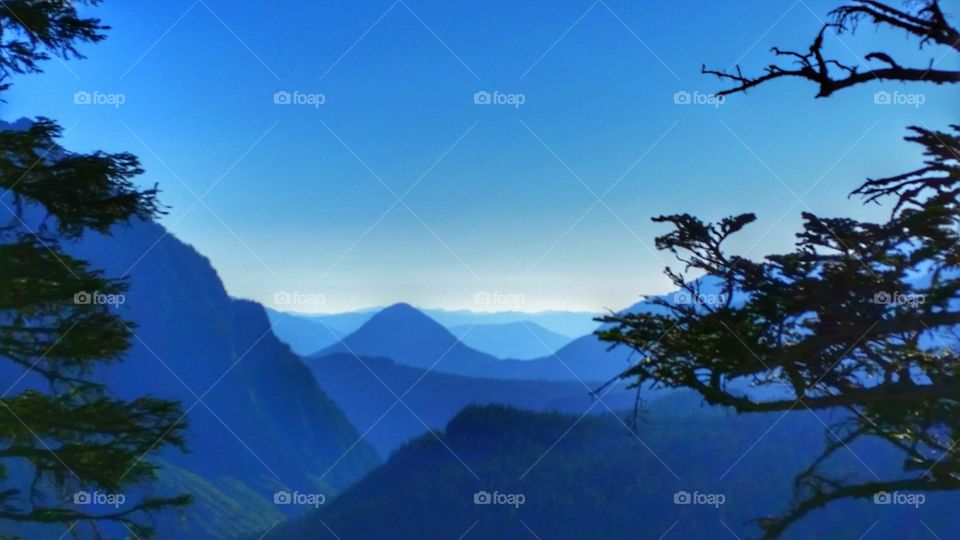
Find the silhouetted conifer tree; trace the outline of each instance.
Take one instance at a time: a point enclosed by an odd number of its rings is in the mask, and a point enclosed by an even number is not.
[[[868,180],[852,193],[869,203],[890,201],[890,219],[879,224],[847,218],[824,218],[806,212],[795,250],[756,261],[728,253],[726,242],[756,219],[753,213],[734,216],[710,224],[687,214],[659,216],[653,221],[672,225],[674,230],[656,239],[657,248],[672,252],[685,268],[665,272],[689,301],[651,300],[666,309],[661,313],[623,314],[604,318],[614,327],[600,333],[602,339],[634,348],[642,359],[619,377],[637,384],[694,389],[709,403],[747,412],[838,409],[850,411],[843,423],[832,428],[837,436],[796,483],[797,497],[786,515],[760,520],[765,536],[773,538],[817,507],[842,498],[866,498],[883,491],[960,489],[960,458],[954,450],[960,435],[960,374],[957,353],[960,318],[960,204],[960,125],[942,131],[914,125],[905,140],[921,145],[926,160],[917,169],[887,178]],[[774,55],[792,61],[787,67],[772,65],[757,77],[703,68],[703,72],[735,84],[719,94],[737,94],[781,78],[802,78],[818,84],[818,97],[827,97],[840,90],[876,81],[945,84],[960,82],[960,72],[936,67],[947,54],[954,65],[960,48],[960,33],[949,24],[937,0],[909,3],[906,12],[877,1],[859,0],[834,10],[806,53],[773,48]],[[926,67],[906,67],[885,52],[872,52],[864,58],[876,67],[849,66],[825,56],[824,43],[830,32],[851,33],[863,22],[901,30],[938,53]],[[903,476],[858,484],[831,478],[821,467],[835,452],[862,438],[881,439],[903,452]],[[756,388],[773,388],[777,391],[744,393],[729,387],[733,380],[750,381]],[[688,270],[705,278],[701,281],[686,279]],[[709,303],[702,287],[710,282]]]
[[[132,326],[98,299],[124,294],[125,283],[107,277],[84,262],[66,254],[60,243],[80,237],[85,231],[108,233],[111,226],[134,219],[149,219],[159,213],[155,189],[138,190],[131,180],[142,172],[136,157],[126,153],[73,153],[58,145],[62,129],[53,121],[39,117],[28,126],[0,132],[0,202],[9,220],[0,224],[0,360],[16,365],[4,372],[20,374],[3,381],[0,391],[0,519],[10,522],[63,523],[66,530],[88,521],[95,535],[100,535],[97,523],[108,521],[120,522],[138,537],[150,536],[153,529],[143,521],[146,512],[187,504],[190,498],[143,496],[109,512],[86,511],[93,506],[73,505],[73,493],[84,489],[112,493],[149,486],[157,467],[146,458],[166,445],[184,446],[182,413],[178,403],[150,397],[122,400],[91,378],[93,368],[122,358],[130,343]],[[80,17],[73,2],[58,0],[7,0],[0,5],[0,91],[9,88],[11,75],[41,72],[40,63],[52,57],[79,58],[78,44],[103,40],[105,28],[98,19]],[[45,382],[42,386],[21,384],[38,378]]]

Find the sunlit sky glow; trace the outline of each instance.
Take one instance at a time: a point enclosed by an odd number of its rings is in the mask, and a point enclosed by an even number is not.
[[[877,219],[887,210],[866,208],[845,196],[865,178],[895,174],[919,164],[918,149],[900,141],[909,123],[941,128],[954,119],[960,101],[953,90],[926,85],[872,84],[817,101],[812,84],[780,81],[715,105],[675,105],[675,92],[710,93],[721,83],[699,73],[701,64],[723,69],[737,62],[752,73],[771,62],[771,45],[804,50],[834,2],[648,2],[600,1],[460,2],[419,0],[248,2],[107,2],[96,11],[113,29],[104,43],[83,47],[87,61],[47,62],[45,75],[19,76],[2,107],[4,119],[42,115],[57,119],[67,130],[65,146],[78,150],[130,150],[145,164],[144,186],[159,183],[170,212],[161,223],[212,260],[231,294],[293,311],[342,311],[403,301],[427,307],[482,310],[598,310],[628,306],[642,293],[661,293],[671,288],[662,271],[670,256],[653,251],[654,237],[667,231],[649,217],[685,211],[709,219],[752,210],[760,217],[733,245],[751,257],[790,248],[803,211]],[[924,66],[932,59],[953,70],[936,47],[917,53],[905,36],[864,27],[854,36],[828,40],[835,57],[853,65],[878,46],[902,54],[900,62]],[[923,93],[921,106],[874,104],[875,91]],[[124,95],[122,106],[74,104],[75,92]],[[523,105],[474,103],[477,91],[522,94]],[[276,105],[277,91],[324,96],[322,105]],[[274,305],[275,294],[296,292],[322,302]]]

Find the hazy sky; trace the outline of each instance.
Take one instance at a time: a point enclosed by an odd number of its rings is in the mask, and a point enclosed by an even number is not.
[[[670,256],[652,251],[655,236],[668,230],[649,221],[655,214],[687,212],[711,219],[754,210],[760,217],[735,243],[741,252],[755,257],[791,246],[803,209],[826,215],[882,216],[845,196],[865,178],[895,174],[920,163],[917,149],[900,141],[909,122],[939,128],[956,119],[957,92],[926,85],[871,84],[819,101],[811,84],[780,81],[717,105],[673,103],[678,90],[704,100],[720,83],[699,73],[701,63],[724,69],[738,62],[750,73],[770,63],[771,45],[805,50],[834,2],[600,1],[480,1],[422,0],[243,2],[217,0],[154,2],[109,0],[95,10],[113,29],[104,43],[83,47],[87,61],[47,62],[45,75],[18,77],[2,108],[4,119],[41,115],[56,118],[67,130],[65,146],[78,150],[130,150],[145,164],[144,184],[159,183],[171,212],[161,223],[212,260],[231,294],[289,310],[339,311],[403,301],[425,306],[482,310],[602,309],[629,306],[642,293],[660,293],[671,288],[661,272]],[[936,47],[918,53],[902,35],[863,27],[856,36],[827,40],[835,57],[851,65],[879,46],[902,53],[900,63],[946,62]],[[922,93],[922,105],[873,103],[877,91]],[[94,104],[75,104],[75,93],[88,91]],[[274,103],[278,91],[289,91],[292,104]]]

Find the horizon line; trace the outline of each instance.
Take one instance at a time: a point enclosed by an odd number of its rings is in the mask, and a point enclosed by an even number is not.
[[[264,308],[280,313],[295,315],[320,316],[340,315],[376,311],[380,311],[396,305],[407,305],[420,311],[465,312],[475,314],[484,314],[489,315],[509,313],[532,315],[555,313],[595,315],[604,314],[608,310],[579,310],[549,309],[533,311],[525,311],[521,309],[512,309],[507,305],[507,309],[492,311],[484,311],[465,308],[430,307],[420,306],[410,302],[399,301],[392,303],[358,308],[341,311],[303,311],[292,309],[281,309],[288,306],[279,307],[260,302]]]

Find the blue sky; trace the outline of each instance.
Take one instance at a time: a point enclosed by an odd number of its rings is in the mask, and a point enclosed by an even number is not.
[[[834,2],[581,1],[310,1],[233,3],[219,0],[155,2],[107,2],[95,10],[113,28],[105,42],[83,48],[88,60],[46,63],[46,74],[18,77],[2,108],[4,118],[45,115],[63,123],[68,148],[135,152],[145,164],[144,185],[159,183],[171,212],[161,222],[212,260],[231,294],[274,305],[279,292],[307,300],[280,309],[338,311],[405,301],[424,306],[481,310],[618,309],[635,302],[640,293],[663,293],[671,288],[661,272],[670,256],[652,251],[655,236],[667,230],[649,221],[656,214],[687,212],[709,219],[754,210],[760,218],[734,243],[739,252],[755,257],[791,246],[802,211],[880,219],[886,210],[865,208],[845,196],[865,178],[897,173],[919,164],[918,150],[901,141],[907,123],[939,127],[956,120],[957,93],[928,85],[871,84],[819,101],[810,83],[780,81],[719,105],[675,105],[676,91],[708,93],[721,88],[718,81],[699,74],[701,64],[724,69],[738,61],[750,73],[771,62],[771,45],[804,50]],[[877,47],[900,53],[901,63],[939,61],[944,51],[932,47],[918,53],[905,36],[864,27],[857,35],[827,41],[834,56],[850,64]],[[923,105],[875,105],[876,91],[923,93]],[[74,104],[75,92],[124,95],[122,106]],[[324,96],[320,106],[274,104],[277,91]],[[477,91],[524,96],[521,106],[473,103]]]

